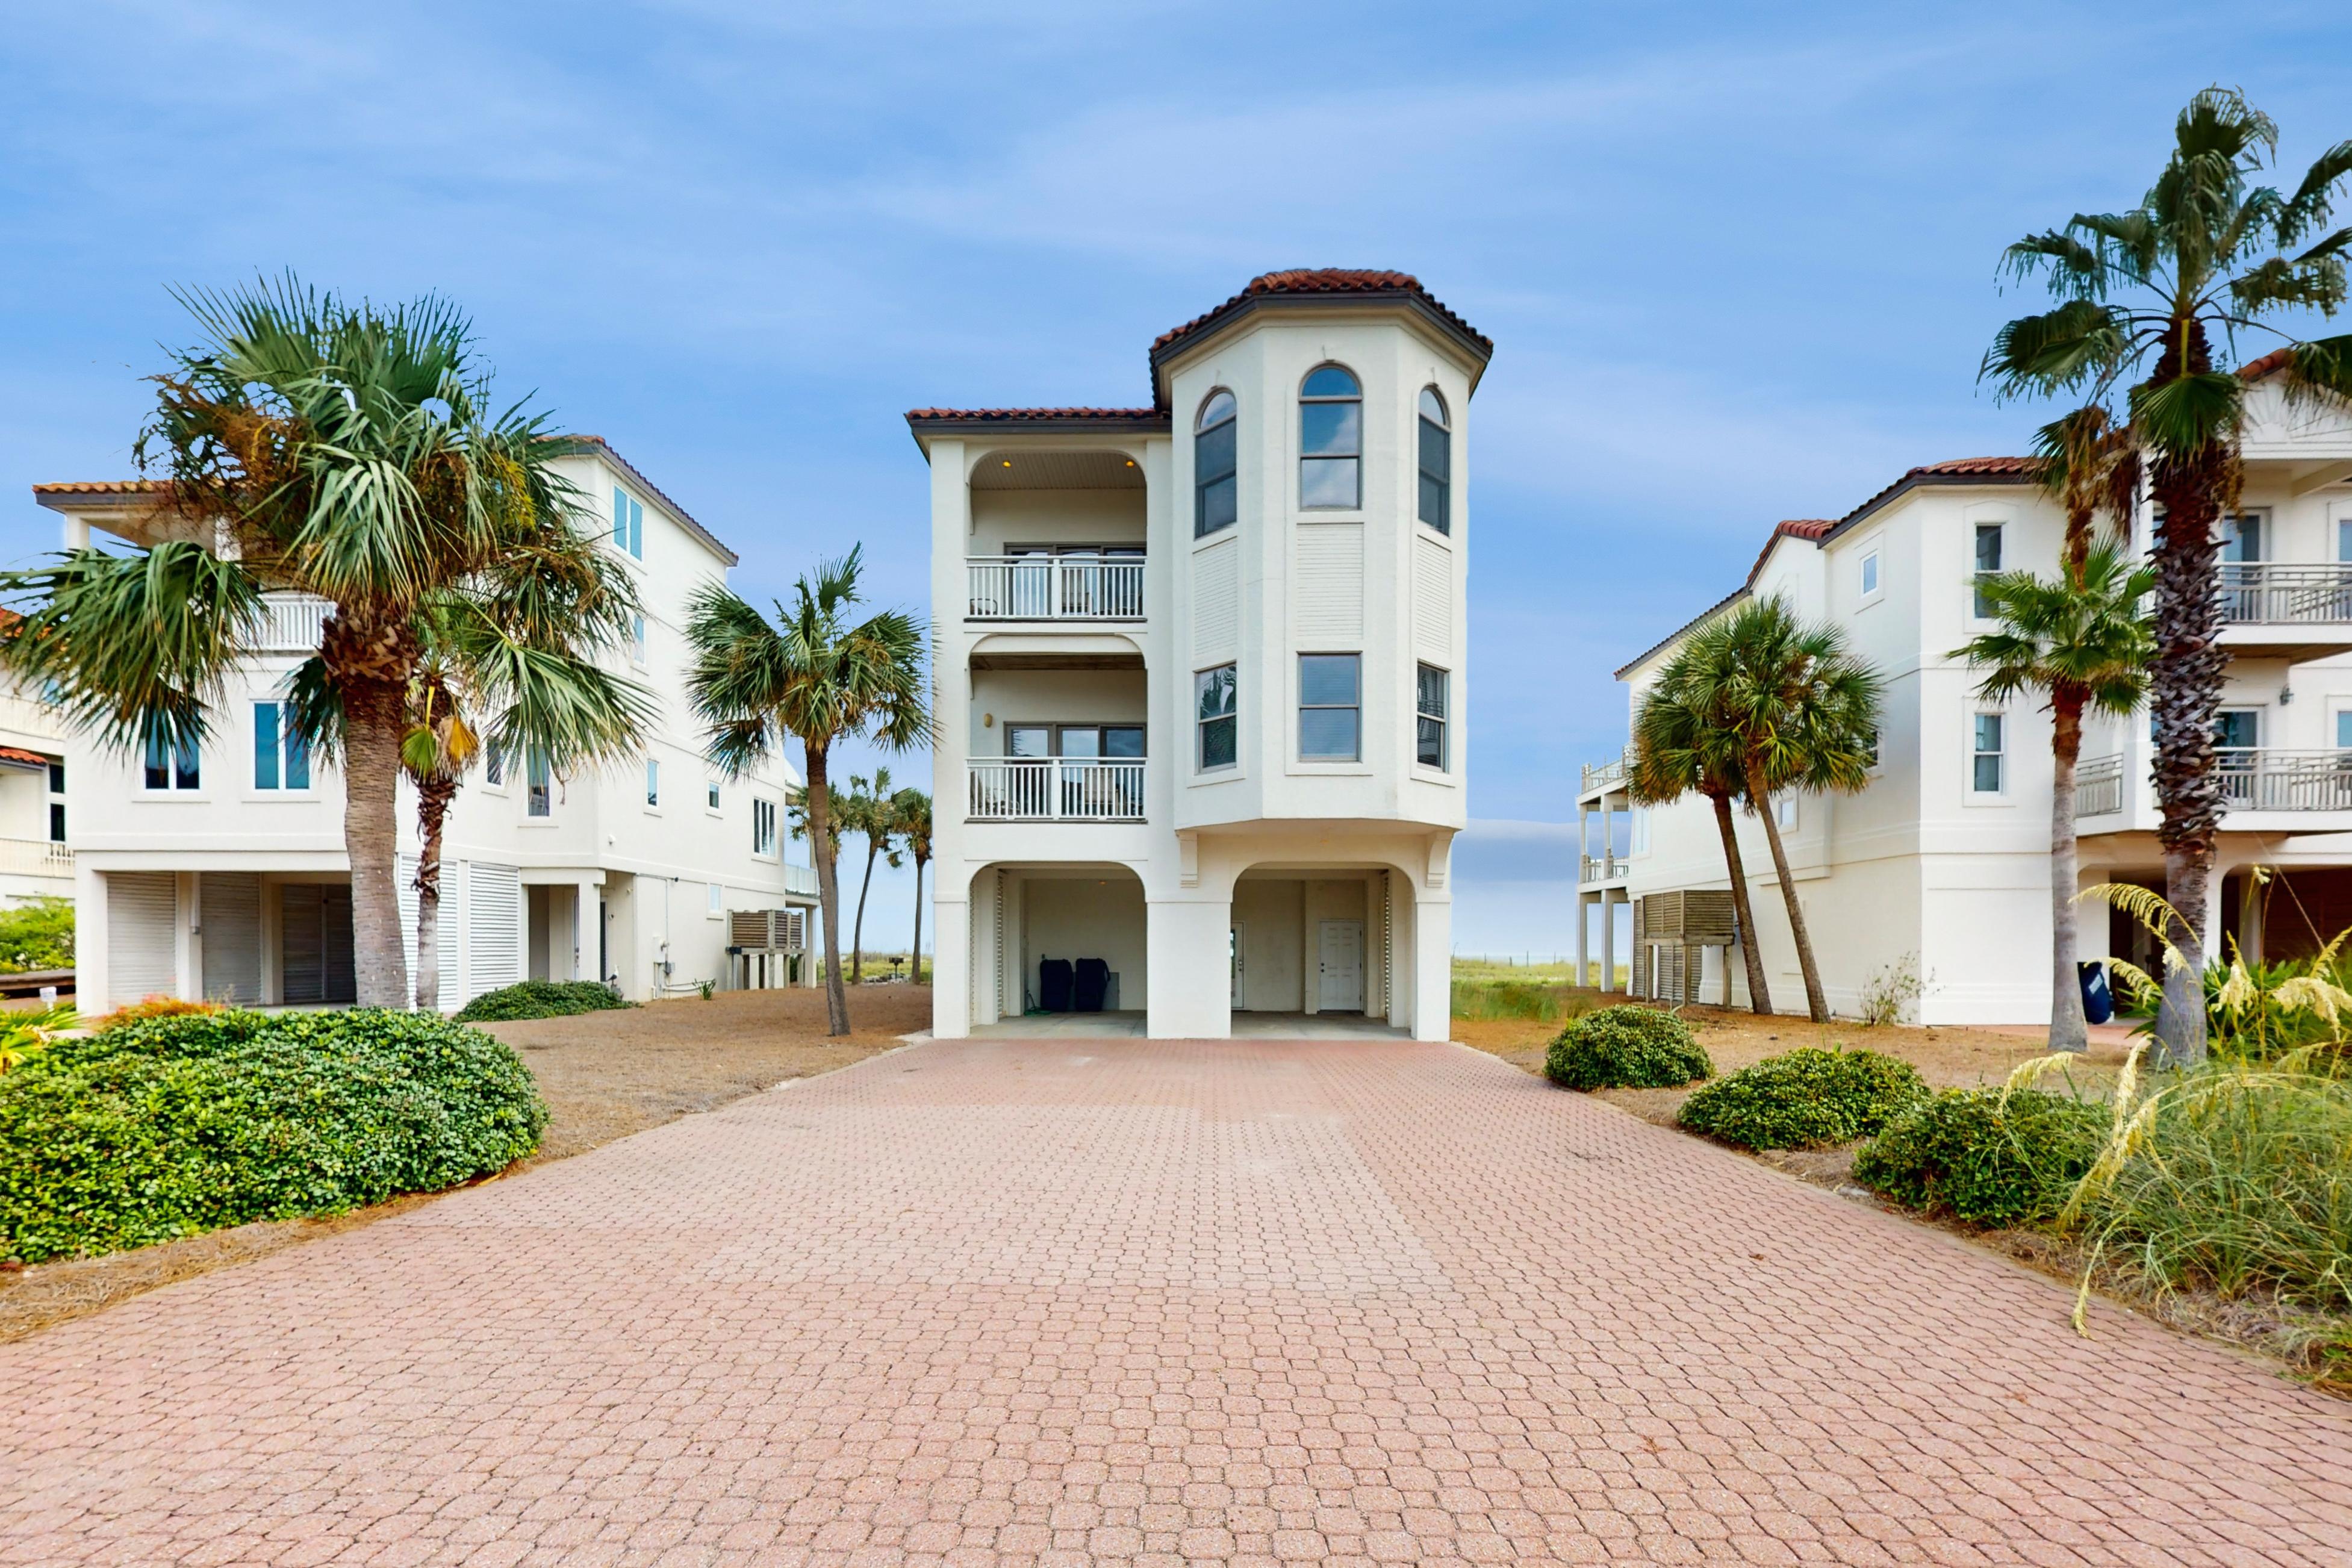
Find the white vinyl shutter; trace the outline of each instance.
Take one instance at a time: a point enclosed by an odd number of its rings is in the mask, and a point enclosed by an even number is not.
[[[523,904],[519,868],[474,862],[468,867],[467,943],[470,960],[466,999],[516,984],[521,979]]]
[[[197,920],[201,930],[204,998],[253,1006],[261,1001],[260,882],[257,874],[205,872],[199,875]]]
[[[151,995],[173,994],[177,980],[174,947],[176,908],[174,874],[168,872],[107,872],[107,919],[108,997],[100,1000],[103,1005],[126,1005]]]
[[[437,910],[436,948],[440,1004],[445,1010],[457,1007],[457,948],[453,934],[458,913],[454,882],[455,869],[446,858],[442,864],[440,897]],[[412,1005],[415,1000],[417,980],[416,937],[421,899],[414,884],[420,858],[404,852],[395,856],[398,905],[404,957],[410,979]]]

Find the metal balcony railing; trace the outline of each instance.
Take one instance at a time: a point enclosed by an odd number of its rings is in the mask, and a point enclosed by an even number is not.
[[[2220,568],[2220,605],[2224,624],[2292,624],[2331,623],[2344,626],[2348,638],[2352,638],[2352,563],[2295,564],[2263,563],[2222,563]]]
[[[1144,764],[1143,759],[1021,758],[972,760],[970,763],[969,816],[973,820],[1011,821],[1139,821],[1143,819]]]
[[[1034,555],[1009,557],[968,557],[968,618],[978,620],[1115,621],[1144,618],[1144,559]]]
[[[2124,758],[2120,755],[2108,755],[2082,761],[2077,765],[2075,810],[2077,818],[2116,814],[2124,808]]]

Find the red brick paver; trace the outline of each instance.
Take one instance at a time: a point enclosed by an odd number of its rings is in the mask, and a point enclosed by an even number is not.
[[[1955,1240],[1824,1194],[1454,1047],[1394,1042],[1118,1042],[938,1043],[766,1095],[0,1347],[0,1563],[1064,1564],[1120,1563],[2342,1563],[2352,1560],[2352,1414],[2242,1359],[2103,1307],[2090,1342],[2070,1332],[2064,1290]]]

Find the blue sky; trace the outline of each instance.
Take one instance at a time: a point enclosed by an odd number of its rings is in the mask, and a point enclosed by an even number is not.
[[[1557,950],[1569,942],[1569,819],[1575,766],[1621,743],[1625,708],[1609,670],[1737,582],[1774,519],[1842,513],[1912,463],[2018,448],[2035,416],[1978,394],[1973,371],[1988,334],[2026,300],[1996,287],[2000,246],[2074,212],[2130,204],[2154,172],[2179,104],[2211,80],[2238,84],[2281,121],[2290,166],[2352,133],[2352,13],[2336,5],[1730,5],[992,4],[376,5],[345,17],[324,6],[83,1],[12,18],[1,110],[0,559],[55,547],[31,482],[124,474],[159,344],[188,337],[167,284],[218,285],[291,265],[312,282],[393,298],[441,289],[467,306],[507,393],[536,391],[569,427],[600,432],[742,553],[740,586],[772,590],[849,539],[866,541],[877,600],[921,602],[927,479],[900,416],[910,405],[1145,402],[1148,341],[1276,266],[1379,266],[1409,269],[1499,344],[1472,413],[1474,831],[1459,850],[1457,942],[1465,951]],[[910,889],[877,880],[883,939],[903,943]]]

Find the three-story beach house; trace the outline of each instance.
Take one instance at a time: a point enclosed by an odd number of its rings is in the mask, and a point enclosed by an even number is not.
[[[1493,345],[1406,275],[1382,271],[1275,272],[1150,346],[1151,405],[1138,408],[920,409],[908,416],[931,470],[934,605],[939,608],[935,1031],[950,1037],[1039,1012],[1097,1012],[1160,1037],[1221,1037],[1268,1017],[1383,1026],[1443,1040],[1449,1022],[1450,844],[1465,821],[1467,434],[1471,399]]]
[[[1634,707],[1685,634],[1744,598],[1780,595],[1807,618],[1834,624],[1887,679],[1876,772],[1858,795],[1789,795],[1773,802],[1832,1007],[1851,1014],[1874,985],[1911,972],[1923,985],[1912,1014],[1926,1023],[2045,1023],[2049,1007],[2051,719],[2038,696],[1988,701],[1956,649],[1990,626],[1975,582],[2002,569],[2056,574],[2065,520],[2024,458],[1981,458],[1917,467],[1842,518],[1781,521],[1734,594],[1617,671]],[[2215,734],[2226,808],[2207,914],[2211,950],[2270,961],[2308,954],[2352,922],[2352,409],[2289,401],[2270,361],[2251,365],[2243,491],[2215,541],[2228,678]],[[1727,910],[1675,895],[1727,889],[1717,826],[1704,799],[1646,811],[1629,802],[1621,762],[1586,767],[1578,800],[1583,840],[1579,941],[1631,921],[1633,986],[1654,997],[1747,1003],[1743,963],[1730,949]],[[2078,809],[2082,881],[2164,885],[2148,718],[2090,719],[2082,742]],[[1738,824],[1768,979],[1777,1007],[1803,1009],[1797,959],[1759,823],[1744,814]],[[2111,953],[2156,968],[2149,937],[2127,918],[2094,906],[2083,917],[2082,957]],[[2145,505],[2134,523],[2135,543],[2147,547],[2157,519]]]
[[[593,523],[635,579],[645,612],[612,666],[644,686],[657,713],[640,758],[567,777],[539,754],[487,754],[469,775],[446,826],[440,930],[441,1000],[446,1008],[520,979],[606,979],[632,1000],[677,994],[709,980],[723,987],[800,979],[814,873],[788,858],[785,805],[795,777],[782,763],[733,781],[710,769],[684,693],[686,602],[698,584],[723,580],[738,557],[598,437],[572,437],[555,468],[594,512]],[[268,1005],[348,1003],[355,993],[342,795],[336,770],[288,734],[282,710],[285,677],[317,648],[328,605],[306,595],[268,595],[263,653],[231,679],[201,748],[139,756],[80,737],[66,742],[77,907],[79,1002],[90,1014],[154,994]],[[37,485],[36,500],[61,514],[68,549],[101,532],[144,546],[175,525],[145,480]],[[402,784],[398,828],[404,921],[414,968],[415,824],[414,795]]]

